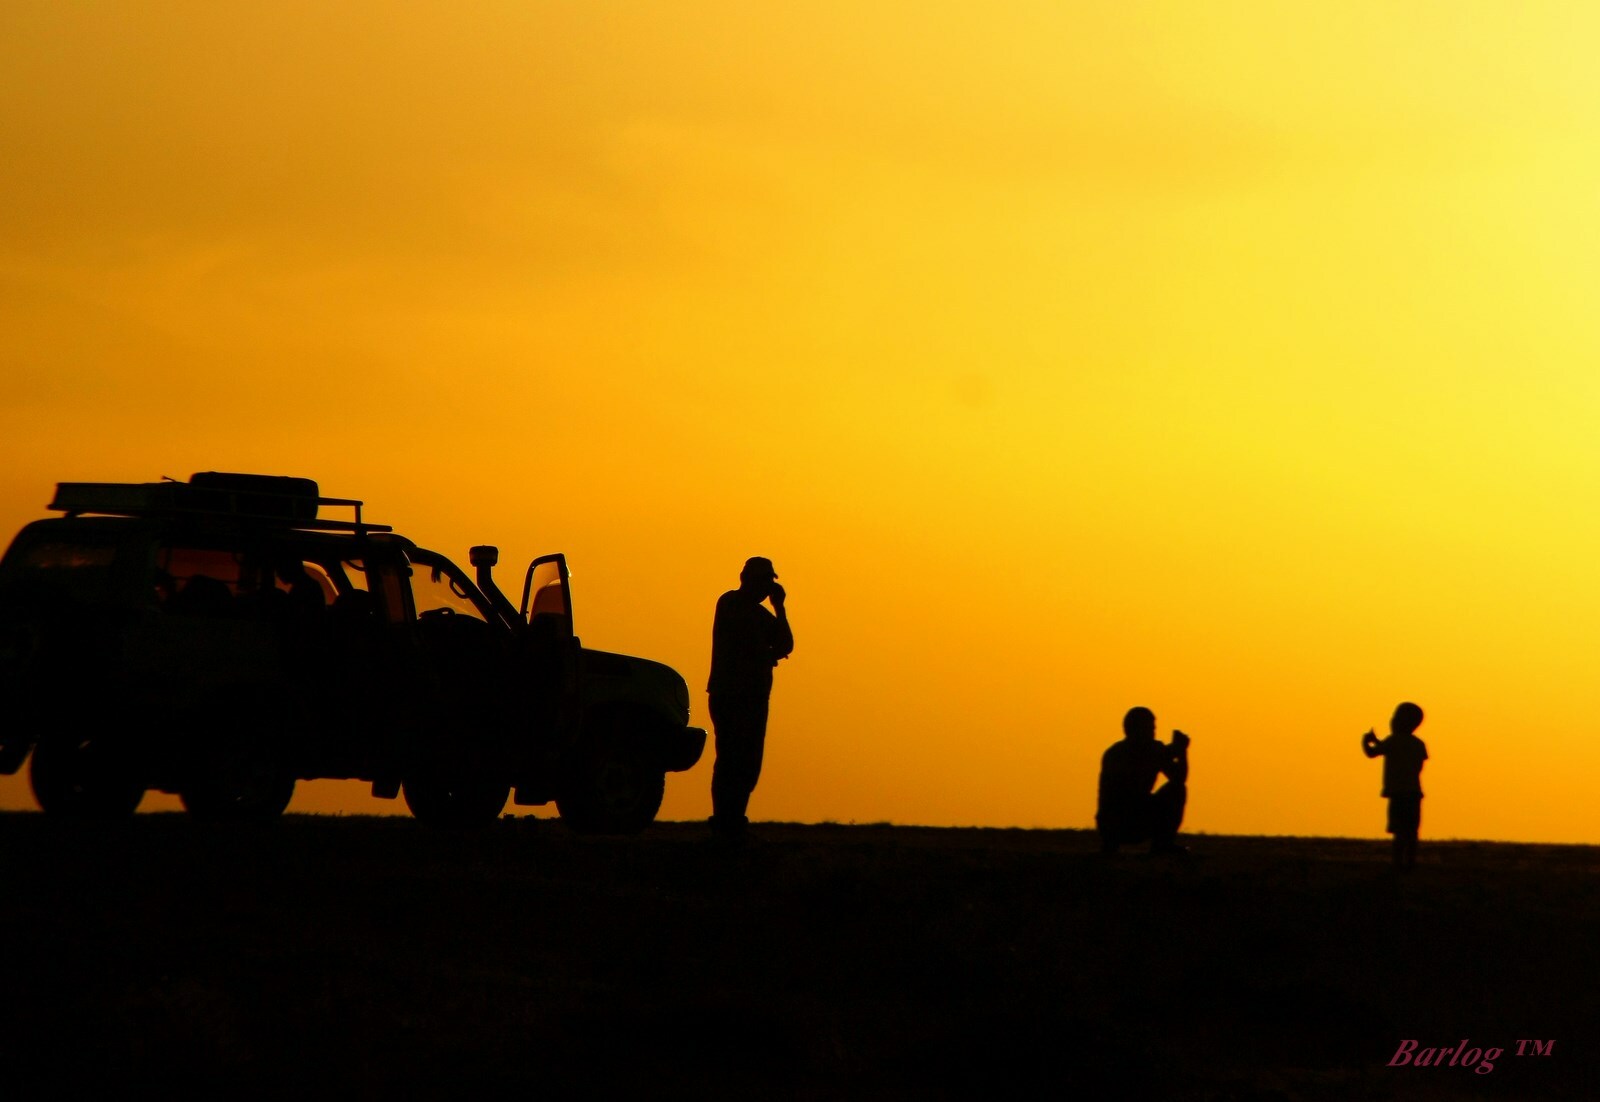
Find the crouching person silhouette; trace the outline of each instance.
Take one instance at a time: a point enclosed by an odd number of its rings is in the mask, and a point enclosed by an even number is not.
[[[1104,853],[1115,854],[1121,845],[1149,842],[1152,854],[1184,855],[1188,851],[1175,842],[1186,804],[1189,736],[1175,729],[1170,745],[1155,738],[1156,718],[1149,708],[1134,707],[1123,718],[1124,738],[1107,749],[1101,760],[1096,821]],[[1159,789],[1152,790],[1161,775],[1167,780]]]

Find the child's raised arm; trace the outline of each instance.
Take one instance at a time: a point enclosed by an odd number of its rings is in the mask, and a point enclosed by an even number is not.
[[[1370,758],[1381,756],[1381,742],[1370,728],[1362,737],[1362,748],[1366,756]]]

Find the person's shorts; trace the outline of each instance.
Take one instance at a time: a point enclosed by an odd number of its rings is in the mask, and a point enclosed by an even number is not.
[[[1413,837],[1417,835],[1420,827],[1420,811],[1422,796],[1390,796],[1389,801],[1387,831],[1391,834],[1399,836]]]

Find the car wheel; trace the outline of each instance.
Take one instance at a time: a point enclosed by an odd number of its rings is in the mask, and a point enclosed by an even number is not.
[[[34,733],[37,729],[37,703],[23,704],[26,698],[34,695],[41,687],[36,664],[41,645],[41,633],[37,626],[27,621],[7,622],[0,619],[0,695],[12,703],[11,714],[0,732],[0,775],[16,774],[34,746]],[[23,693],[23,686],[29,687],[33,692]]]
[[[79,819],[110,819],[127,817],[136,810],[145,793],[145,787],[138,779],[125,751],[105,738],[66,732],[45,734],[34,748],[30,771],[30,784],[40,807],[48,814]]]
[[[403,784],[403,793],[406,804],[417,820],[432,825],[452,827],[469,827],[495,821],[510,795],[509,785],[480,781],[450,782],[429,777],[408,779]]]
[[[566,794],[557,796],[557,806],[561,819],[580,834],[632,834],[640,832],[654,820],[664,796],[665,773],[650,763],[638,749],[623,739],[607,739],[593,747]]]
[[[199,820],[219,822],[265,822],[281,817],[293,797],[296,781],[257,738],[223,736],[215,740],[200,753],[190,776],[179,792],[181,802],[190,815]]]

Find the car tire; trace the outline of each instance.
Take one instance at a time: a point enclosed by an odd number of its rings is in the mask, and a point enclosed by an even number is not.
[[[276,760],[259,739],[244,737],[218,738],[200,754],[189,777],[179,790],[180,799],[187,812],[195,819],[210,822],[266,822],[280,818],[292,800],[297,781]]]
[[[53,816],[82,819],[119,819],[131,816],[142,801],[145,791],[125,753],[105,738],[70,732],[53,732],[43,736],[33,750],[29,776],[34,795],[42,810]]]
[[[565,794],[556,796],[559,816],[574,831],[584,834],[636,834],[653,822],[664,796],[665,773],[646,758],[640,749],[625,738],[606,738],[592,747]]]
[[[405,802],[417,820],[430,825],[449,827],[472,827],[496,821],[510,794],[510,785],[487,782],[450,782],[429,777],[408,779],[402,785]]]

